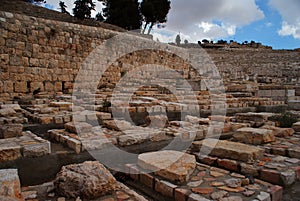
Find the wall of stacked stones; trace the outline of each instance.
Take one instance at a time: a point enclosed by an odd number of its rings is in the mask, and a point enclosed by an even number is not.
[[[284,50],[253,49],[224,49],[220,50],[207,50],[212,59],[216,65],[219,69],[224,79],[252,79],[256,79],[256,81],[270,83],[282,84],[283,83],[295,83],[299,82],[300,74],[300,51]]]
[[[27,16],[5,12],[0,12],[0,56],[1,60],[0,85],[0,97],[5,98],[11,98],[33,92],[34,90],[39,89],[43,92],[53,93],[62,91],[71,92],[73,83],[82,64],[87,57],[97,46],[102,44],[106,40],[114,36],[118,33],[116,32],[97,27],[93,27],[57,21],[43,19]],[[111,65],[107,70],[100,81],[98,86],[109,85],[113,85],[119,81],[123,73],[129,70],[133,66],[139,66],[145,64],[161,64],[176,69],[186,78],[188,77],[189,67],[183,60],[175,55],[168,53],[145,51],[140,51],[129,55],[122,57]]]
[[[63,22],[40,19],[32,17],[4,12],[0,12],[0,56],[1,60],[0,85],[0,91],[1,97],[12,97],[32,92],[38,88],[42,91],[51,92],[58,92],[70,88],[84,58],[90,53],[94,46],[98,45],[108,38],[112,37],[113,32],[99,28],[77,25]]]
[[[71,92],[75,78],[83,62],[95,48],[106,40],[115,36],[117,32],[101,28],[44,19],[5,12],[0,12],[0,91],[0,98],[11,98],[33,92],[36,88],[48,93],[63,92]],[[273,77],[275,81],[277,78],[282,80],[286,74],[293,79],[299,77],[300,57],[300,52],[294,51],[250,50],[207,50],[212,59],[220,71],[224,79],[236,79],[245,78],[246,74],[250,76],[256,74],[260,76]],[[99,83],[99,86],[107,87],[107,85],[113,85],[118,82],[124,73],[134,66],[139,66],[145,64],[158,64],[167,66],[177,70],[182,74],[183,78],[195,79],[199,79],[199,75],[182,59],[171,53],[165,53],[158,51],[139,51],[121,58],[110,66]],[[291,71],[295,73],[285,73]]]

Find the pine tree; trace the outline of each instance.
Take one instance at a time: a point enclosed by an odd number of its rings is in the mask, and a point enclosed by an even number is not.
[[[167,16],[171,7],[171,2],[168,0],[143,0],[143,1],[141,4],[141,12],[144,18],[145,24],[143,29],[143,33],[145,33],[145,31],[148,25],[150,25],[149,30],[148,28],[148,33],[149,35],[154,25],[167,22]]]
[[[67,7],[64,2],[60,1],[59,3],[60,9],[62,13],[70,14],[66,9]]]
[[[141,25],[142,18],[139,9],[139,4],[138,0],[101,0],[103,3],[105,7],[103,10],[103,15],[106,19],[105,22],[111,24],[116,25],[125,29],[130,30],[140,29]]]
[[[73,12],[74,16],[80,19],[84,19],[91,18],[91,11],[94,10],[95,10],[95,3],[90,0],[77,0],[73,3],[75,4],[75,9],[74,7]]]

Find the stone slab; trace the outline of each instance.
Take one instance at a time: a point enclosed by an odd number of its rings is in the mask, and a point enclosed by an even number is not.
[[[187,181],[190,177],[194,170],[196,166],[196,161],[195,156],[176,151],[167,150],[163,151],[153,152],[148,153],[140,154],[138,158],[138,165],[144,169],[153,171],[155,174],[160,176],[170,181],[178,182],[182,183]]]
[[[261,159],[263,157],[264,151],[263,149],[249,145],[243,144],[242,143],[226,141],[214,139],[204,139],[206,140],[193,142],[192,147],[193,151],[200,151],[201,148],[203,152],[210,151],[209,155],[215,156],[217,157],[231,159],[238,160],[246,162],[250,162],[252,161]]]
[[[274,142],[275,140],[274,132],[271,130],[263,129],[253,128],[245,127],[247,128],[242,128],[237,130],[235,134],[233,136],[234,140],[238,141],[239,142],[256,145],[266,144],[264,143]]]

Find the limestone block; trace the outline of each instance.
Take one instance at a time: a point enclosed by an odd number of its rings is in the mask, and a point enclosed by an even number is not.
[[[28,91],[27,87],[27,83],[25,82],[15,82],[14,89],[15,92],[20,93],[26,93]]]
[[[21,124],[8,124],[4,125],[1,125],[0,128],[0,139],[11,138],[15,137],[20,136],[22,135],[23,125]]]
[[[0,170],[0,196],[4,196],[4,200],[7,198],[12,198],[12,200],[19,201],[24,201],[23,197],[22,197],[20,181],[18,175],[18,170],[16,169],[4,169]],[[0,197],[1,199],[2,201],[2,198]]]
[[[167,150],[163,151],[153,152],[141,154],[138,157],[138,165],[144,169],[153,171],[155,174],[160,176],[170,181],[179,182],[185,182],[189,179],[191,174],[193,173],[196,166],[196,161],[195,156],[183,153],[176,151]]]
[[[21,145],[23,148],[23,156],[26,157],[38,157],[49,154],[51,153],[50,142],[46,141],[44,142],[25,142],[21,143]]]
[[[192,150],[196,151],[200,151],[204,153],[209,152],[209,155],[218,157],[223,158],[238,160],[248,162],[261,159],[263,157],[264,151],[265,150],[256,147],[240,143],[213,139],[204,139],[206,140],[193,142],[192,146]]]
[[[248,144],[259,145],[275,141],[275,137],[273,131],[273,130],[262,129],[252,128],[241,128],[240,130],[239,128],[233,136],[234,140],[238,141],[239,142],[247,143]]]
[[[20,153],[21,148],[16,142],[12,141],[9,139],[3,139],[1,140],[0,141],[0,162],[8,161],[13,160],[15,160],[21,157],[21,151]]]

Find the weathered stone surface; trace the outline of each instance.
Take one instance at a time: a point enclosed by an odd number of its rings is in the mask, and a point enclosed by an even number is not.
[[[293,124],[292,128],[293,128],[295,132],[300,132],[300,122],[297,122]]]
[[[257,197],[258,200],[261,201],[271,201],[271,197],[269,193],[264,192],[260,192],[260,193]]]
[[[93,126],[85,122],[70,122],[65,124],[65,129],[70,132],[73,133],[79,134],[84,133],[91,132]]]
[[[214,200],[218,200],[222,198],[230,196],[228,195],[230,194],[226,191],[224,191],[220,190],[222,191],[217,191],[211,194],[210,197]]]
[[[139,144],[149,139],[149,134],[145,133],[138,133],[134,134],[129,134],[123,135],[118,138],[119,145],[122,146],[127,146],[135,144]]]
[[[16,111],[14,109],[10,108],[2,108],[4,109],[0,109],[0,117],[12,117],[16,116]]]
[[[170,151],[166,150],[164,151],[152,152],[148,153],[140,154],[138,158],[138,165],[145,169],[154,171],[156,175],[158,175],[170,181],[174,181],[183,182],[187,181],[194,170],[196,166],[196,160],[194,156],[176,151]]]
[[[168,117],[165,115],[156,115],[152,116],[147,116],[146,119],[146,124],[151,128],[164,128],[168,126],[169,124]]]
[[[107,120],[103,121],[103,126],[109,129],[118,131],[122,131],[127,130],[132,128],[132,126],[130,122],[122,120],[118,120],[114,119],[116,120]]]
[[[292,136],[294,134],[294,130],[291,128],[282,128],[266,125],[261,128],[263,129],[272,130],[275,136],[278,137],[285,137]]]
[[[239,196],[232,196],[228,197],[222,198],[218,201],[243,201],[243,198]]]
[[[91,199],[99,197],[107,194],[115,190],[116,186],[116,180],[111,174],[103,165],[98,162],[93,162],[89,161],[81,164],[70,165],[62,167],[61,171],[57,175],[55,182],[56,189],[59,195],[64,196],[70,198],[75,198],[79,197],[87,199]]]
[[[227,186],[233,188],[241,187],[242,183],[241,179],[237,179],[231,178],[233,179],[228,179],[224,181],[226,185]]]
[[[51,107],[68,107],[72,106],[72,103],[70,102],[52,102],[48,105]]]
[[[204,197],[198,194],[193,193],[189,195],[188,200],[189,201],[209,201],[209,199],[207,199]]]
[[[5,109],[10,108],[16,111],[17,112],[21,112],[22,110],[19,104],[3,104],[5,105],[1,105],[1,109]]]
[[[225,158],[243,161],[247,162],[263,158],[264,150],[253,146],[247,145],[240,143],[227,141],[212,139],[205,139],[207,140],[193,142],[192,149],[195,151],[200,151],[200,149],[206,150],[205,149],[210,151],[209,155],[216,156],[221,158]]]
[[[282,174],[280,175],[284,186],[288,186],[293,184],[296,180],[296,176],[295,171],[291,170],[288,170],[280,173]]]
[[[19,180],[18,173],[17,169],[4,169],[0,170],[0,196],[1,200],[8,200],[11,199],[17,201],[22,201],[24,200],[21,193],[20,181]],[[2,198],[1,196],[3,196],[3,199]]]
[[[46,141],[45,142],[27,143],[21,143],[22,146],[23,144],[23,156],[26,157],[38,157],[49,154],[51,153],[50,142]]]
[[[236,141],[245,143],[249,144],[258,145],[267,143],[275,141],[275,137],[272,130],[263,129],[249,128],[242,128],[237,130],[233,137]]]
[[[3,139],[5,140],[0,140],[0,162],[12,160],[15,160],[21,157],[21,147],[15,142],[10,141],[9,139],[7,140]]]
[[[190,189],[192,190],[192,192],[199,194],[209,194],[213,193],[214,189],[215,188],[208,188],[200,187],[198,188],[194,188]]]
[[[17,137],[22,135],[23,125],[21,124],[7,124],[5,125],[1,125],[0,128],[0,139],[10,138]]]

